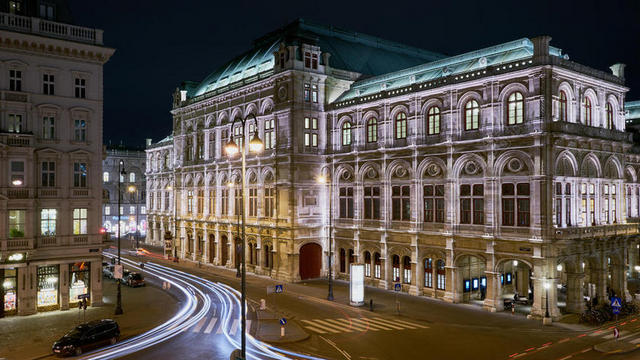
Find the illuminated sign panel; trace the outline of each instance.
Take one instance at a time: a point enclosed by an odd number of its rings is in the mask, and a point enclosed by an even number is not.
[[[364,264],[351,264],[350,279],[350,304],[354,306],[360,306],[364,304]]]

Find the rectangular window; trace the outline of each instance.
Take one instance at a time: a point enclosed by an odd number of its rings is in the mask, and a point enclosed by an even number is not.
[[[23,120],[23,116],[20,114],[8,114],[7,123],[7,131],[11,133],[20,133],[25,132],[25,130]]]
[[[318,123],[317,118],[304,117],[304,126],[305,130],[304,137],[305,147],[318,147]]]
[[[86,140],[86,121],[84,120],[74,120],[74,140],[80,142],[85,142]]]
[[[54,139],[55,137],[55,118],[52,116],[44,116],[43,119],[42,135],[43,139]]]
[[[56,229],[57,209],[41,209],[41,219],[40,227],[42,236],[51,236],[56,235]]]
[[[264,126],[265,130],[264,135],[265,133],[265,149],[267,150],[275,148],[276,137],[275,126],[275,120],[273,119],[268,119],[270,120],[266,120]]]
[[[188,214],[192,214],[194,209],[193,203],[194,201],[193,196],[193,192],[194,191],[190,190],[188,191],[187,192],[187,212]]]
[[[380,220],[380,187],[376,186],[365,186],[364,189],[364,219],[375,220]]]
[[[86,98],[86,79],[80,78],[75,78],[75,84],[74,88],[75,92],[75,97],[78,98]]]
[[[131,215],[135,215],[136,211],[136,207],[134,206],[130,206],[130,209],[129,214]]]
[[[517,207],[517,226],[522,227],[526,227],[530,226],[530,187],[529,183],[519,183],[516,185]]]
[[[309,52],[305,52],[304,55],[304,64],[305,68],[317,69],[318,67],[318,54]]]
[[[340,218],[350,218],[350,219],[354,217],[354,212],[353,191],[353,187],[343,187],[339,189],[339,192]]]
[[[25,169],[23,161],[10,161],[11,181],[11,186],[25,186]]]
[[[9,75],[10,91],[22,91],[21,87],[22,79],[22,72],[19,70],[9,70]]]
[[[312,85],[311,101],[314,103],[318,103],[318,86],[314,84],[315,85]]]
[[[25,236],[25,224],[26,210],[9,210],[9,238],[21,238]]]
[[[221,192],[221,216],[225,216],[229,215],[229,211],[228,207],[229,201],[228,202],[229,194],[229,190],[227,189],[222,189]]]
[[[107,205],[106,207],[105,205],[104,211],[104,215],[111,215],[111,207]]]
[[[275,216],[275,187],[267,187],[264,189],[265,193],[265,217],[271,218]]]
[[[306,83],[304,85],[304,102],[309,102],[311,101],[311,97],[310,84]]]
[[[258,189],[256,188],[250,188],[249,191],[249,216],[252,217],[257,217],[258,213]]]
[[[43,94],[48,95],[54,95],[54,75],[52,74],[43,74]]]
[[[87,164],[83,162],[74,162],[74,187],[78,188],[82,188],[87,187]]]
[[[243,206],[242,207],[241,189],[236,188],[234,191],[234,213],[236,216],[240,216],[242,214]]]
[[[77,208],[73,210],[73,235],[87,234],[87,220],[88,222],[87,209],[85,208]]]
[[[404,186],[392,186],[392,219],[398,221],[410,221],[411,210],[410,205],[410,188],[409,184]]]
[[[204,212],[204,190],[198,190],[197,195],[198,196],[197,201],[197,213],[198,215],[202,215]]]
[[[147,214],[146,213],[146,208],[145,206],[141,206],[140,210],[140,214],[143,215]]]
[[[209,200],[208,198],[209,203],[209,207],[208,212],[209,210],[209,216],[212,216],[216,214],[215,207],[215,190],[209,190]]]
[[[229,141],[229,137],[228,130],[224,129],[223,129],[221,133],[221,140],[219,146],[219,155],[220,153],[223,157],[225,153],[224,148],[224,144],[225,144]]]
[[[426,185],[423,187],[424,207],[424,222],[444,223],[444,185]]]
[[[484,224],[484,198],[483,185],[479,184],[469,185],[471,184],[462,184],[460,187],[460,224]]]

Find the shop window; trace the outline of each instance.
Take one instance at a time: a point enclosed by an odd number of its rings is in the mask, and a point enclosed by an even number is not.
[[[6,312],[12,313],[17,310],[17,269],[0,269],[0,286],[3,286],[4,292],[4,297],[3,301],[5,314]]]
[[[56,229],[57,209],[41,209],[41,236],[54,236],[56,233]]]
[[[424,286],[430,288],[432,288],[433,284],[432,285],[433,277],[433,266],[432,259],[428,258],[424,260]]]
[[[89,294],[90,284],[90,263],[86,262],[78,262],[73,264],[69,264],[69,272],[70,276],[69,287],[69,303],[71,304],[79,302],[78,295]]]
[[[37,268],[37,307],[54,307],[58,305],[59,279],[59,265],[51,265],[49,266],[41,266]]]
[[[25,236],[25,224],[26,210],[9,210],[9,238],[21,238]]]

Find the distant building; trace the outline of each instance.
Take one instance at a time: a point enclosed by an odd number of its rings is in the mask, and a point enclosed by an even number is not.
[[[0,1],[0,144],[0,285],[0,298],[3,302],[4,315],[25,315],[48,310],[67,309],[77,303],[79,294],[90,294],[91,304],[102,304],[102,278],[101,263],[102,237],[100,233],[101,223],[103,104],[103,66],[115,51],[103,45],[102,30],[71,25],[67,1],[15,1]]]
[[[640,132],[640,101],[629,101],[625,103],[625,120],[627,129],[630,129],[635,132]]]
[[[112,237],[117,236],[118,228],[118,182],[121,181],[120,188],[121,192],[120,209],[121,220],[120,225],[122,238],[129,238],[133,239],[137,238],[143,242],[146,235],[146,185],[145,176],[146,156],[143,148],[138,149],[120,145],[118,146],[107,146],[106,156],[103,162],[102,172],[103,190],[103,215],[102,226]],[[124,175],[119,173],[119,163],[122,159],[125,173]]]
[[[248,271],[291,282],[326,276],[329,270],[328,255],[333,254],[332,270],[338,278],[349,279],[350,263],[364,263],[366,285],[390,290],[398,285],[403,292],[455,302],[479,303],[491,312],[503,310],[504,299],[513,298],[515,292],[532,299],[531,315],[559,317],[561,311],[580,313],[584,307],[584,295],[606,301],[608,289],[627,296],[626,272],[635,273],[640,208],[639,157],[628,152],[632,145],[625,128],[623,107],[626,90],[622,64],[613,65],[607,73],[571,61],[560,49],[550,45],[550,37],[524,38],[454,56],[446,56],[346,30],[298,20],[255,41],[253,48],[215,70],[200,83],[186,82],[174,93],[172,135],[147,148],[147,184],[151,242],[165,244],[167,254],[213,266],[237,267],[239,260],[238,214],[246,213],[246,255]],[[231,139],[244,146],[257,133],[266,147],[261,154],[248,154],[245,203],[240,202],[240,159],[227,157],[223,146]],[[247,119],[247,133],[242,134],[239,119]],[[322,175],[330,185],[315,180]]]

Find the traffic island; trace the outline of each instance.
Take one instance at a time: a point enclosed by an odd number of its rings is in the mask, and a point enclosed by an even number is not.
[[[639,348],[640,344],[634,344],[630,342],[623,340],[617,340],[613,339],[615,340],[610,340],[594,346],[593,349],[596,351],[607,354],[618,354],[627,353],[635,350]]]
[[[281,325],[281,319],[279,318],[272,312],[263,310],[257,310],[256,315],[258,320],[258,324],[255,336],[257,340],[273,344],[282,344],[299,342],[309,338],[309,334],[293,320],[286,321],[284,332],[284,336],[282,336],[281,329],[283,325]]]

